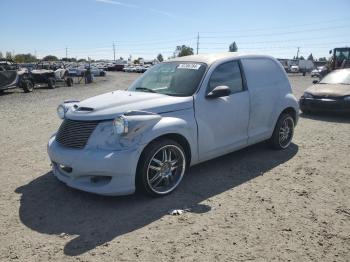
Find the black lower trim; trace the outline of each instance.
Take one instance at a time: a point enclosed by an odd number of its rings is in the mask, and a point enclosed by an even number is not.
[[[299,101],[300,109],[303,111],[321,111],[342,112],[350,112],[350,101],[347,101],[342,98],[340,99],[325,99],[327,98],[320,99],[306,98],[302,97]]]

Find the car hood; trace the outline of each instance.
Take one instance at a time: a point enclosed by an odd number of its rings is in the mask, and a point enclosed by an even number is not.
[[[119,90],[96,96],[74,104],[66,113],[66,117],[73,120],[102,120],[113,119],[119,115],[123,114],[128,111],[146,111],[159,114],[192,108],[193,106],[193,97],[176,97],[159,94],[142,92],[135,92]]]
[[[305,92],[312,94],[310,95],[319,96],[338,97],[346,96],[350,95],[350,85],[340,84],[315,84],[307,89]]]

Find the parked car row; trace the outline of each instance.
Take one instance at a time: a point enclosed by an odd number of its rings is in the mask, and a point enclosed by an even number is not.
[[[34,64],[17,64],[7,60],[2,60],[0,63],[0,91],[2,91],[13,88],[19,88],[23,89],[25,93],[32,92],[35,87],[47,86],[47,87],[52,89],[61,86],[72,86],[74,82],[72,76],[70,74],[68,69],[64,68],[64,63],[61,64],[44,61]]]
[[[106,74],[106,72],[102,69],[98,68],[98,67],[86,65],[87,66],[73,67],[68,68],[69,74],[71,76],[84,76],[89,69],[91,73],[91,74],[96,77],[99,76],[105,76]]]
[[[131,72],[142,73],[146,72],[149,68],[151,66],[147,65],[131,65],[124,67],[123,71],[126,72]]]

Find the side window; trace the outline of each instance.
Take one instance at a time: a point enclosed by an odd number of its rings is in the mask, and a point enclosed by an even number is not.
[[[239,92],[243,90],[243,83],[240,69],[239,64],[237,61],[231,61],[233,62],[228,62],[220,65],[214,70],[210,78],[208,85],[208,93],[212,91],[215,87],[223,85],[230,87],[231,93],[235,93]]]

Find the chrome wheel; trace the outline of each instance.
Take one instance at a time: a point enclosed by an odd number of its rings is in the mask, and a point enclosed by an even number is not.
[[[287,148],[291,142],[293,136],[294,128],[294,122],[293,118],[289,116],[290,117],[286,117],[283,121],[279,131],[279,143],[282,148]]]
[[[147,181],[148,185],[153,192],[157,194],[166,194],[174,190],[181,181],[185,172],[186,164],[186,160],[185,155],[181,148],[177,146],[173,145],[166,145],[157,150],[153,156],[148,164],[147,173]]]

